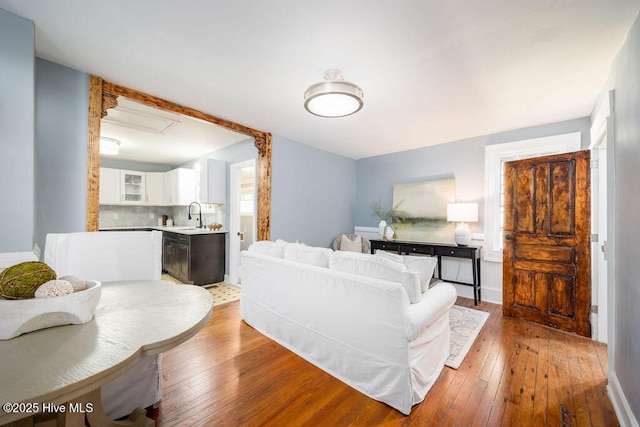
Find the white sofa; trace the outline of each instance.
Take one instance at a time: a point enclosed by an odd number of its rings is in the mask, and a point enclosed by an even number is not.
[[[347,254],[322,248],[311,248],[307,251],[294,244],[282,244],[280,249],[276,243],[259,242],[241,253],[241,280],[242,286],[241,311],[244,321],[262,333],[349,385],[372,398],[385,403],[405,414],[409,414],[413,405],[421,402],[439,375],[449,354],[450,331],[448,313],[456,298],[455,288],[450,283],[440,282],[419,295],[419,301],[411,304],[404,284],[348,272],[350,263],[361,269],[363,261],[372,262],[383,257],[364,254]]]

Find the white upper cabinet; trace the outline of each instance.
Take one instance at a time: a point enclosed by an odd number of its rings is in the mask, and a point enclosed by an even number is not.
[[[199,201],[202,203],[221,204],[226,204],[226,163],[224,160],[214,159],[206,159],[202,168],[201,168]]]
[[[174,169],[168,172],[142,172],[100,167],[100,184],[99,203],[103,205],[136,205],[159,206],[172,206],[187,205],[196,200],[196,180],[195,170],[183,168]]]
[[[99,203],[105,205],[120,204],[120,178],[121,174],[119,169],[104,168],[100,167]]]
[[[145,188],[146,174],[145,172],[141,172],[125,170],[121,170],[120,184],[121,192],[121,203],[126,204],[141,205],[145,204],[146,193]]]
[[[145,204],[153,206],[160,206],[164,205],[164,172],[146,172],[146,183],[145,187],[146,191],[146,197]]]
[[[188,205],[195,200],[196,193],[195,178],[195,169],[178,168],[165,173],[164,178],[165,205],[171,206]]]

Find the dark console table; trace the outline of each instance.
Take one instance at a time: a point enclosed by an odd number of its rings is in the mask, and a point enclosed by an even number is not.
[[[470,283],[447,280],[447,282],[473,286],[474,292],[474,303],[476,306],[481,299],[480,261],[481,253],[481,246],[460,246],[453,244],[432,243],[422,242],[402,241],[394,240],[390,241],[380,240],[370,240],[371,250],[372,255],[377,250],[383,250],[395,252],[400,255],[405,254],[418,254],[434,256],[438,256],[438,277],[442,280],[442,256],[448,257],[469,259],[472,263],[473,279],[473,283]]]

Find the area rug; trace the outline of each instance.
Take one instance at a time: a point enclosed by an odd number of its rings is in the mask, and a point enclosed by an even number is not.
[[[478,335],[484,324],[489,317],[489,313],[454,305],[449,311],[450,329],[451,333],[450,352],[450,356],[444,364],[454,369],[458,369]]]
[[[241,295],[241,288],[221,282],[212,284],[204,285],[202,287],[208,290],[213,296],[214,306],[221,305],[230,302],[239,300]],[[184,284],[183,282],[167,274],[162,274],[162,280],[169,281],[178,284]]]

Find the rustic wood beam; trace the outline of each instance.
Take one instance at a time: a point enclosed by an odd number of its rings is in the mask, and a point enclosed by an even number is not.
[[[91,75],[90,81],[89,132],[88,192],[87,203],[87,231],[96,231],[98,227],[99,197],[99,150],[100,118],[105,116],[108,109],[117,106],[117,97],[122,96],[141,103],[199,119],[254,138],[254,143],[258,152],[257,159],[257,239],[268,240],[270,236],[271,177],[272,137],[270,133],[261,131],[187,107],[132,89],[103,80],[99,77]]]
[[[91,74],[89,81],[88,131],[87,164],[87,191],[86,214],[86,231],[98,231],[99,205],[99,187],[100,183],[99,168],[99,153],[100,121],[102,116],[103,106],[103,92],[102,90],[103,82],[101,78]]]

